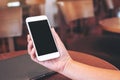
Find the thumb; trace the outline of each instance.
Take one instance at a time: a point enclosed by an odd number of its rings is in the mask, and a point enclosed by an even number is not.
[[[58,49],[60,50],[61,48],[65,48],[65,47],[62,41],[54,29],[54,28],[51,29],[54,39],[55,39],[55,43],[56,43]]]

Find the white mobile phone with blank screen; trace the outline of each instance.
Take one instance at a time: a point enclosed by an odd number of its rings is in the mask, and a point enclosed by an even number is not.
[[[33,42],[33,45],[36,50],[36,56],[39,61],[43,61],[52,59],[57,58],[60,56],[59,52],[57,48],[55,40],[52,34],[51,29],[47,16],[43,15],[39,16],[35,16],[26,18],[26,22],[28,30]]]

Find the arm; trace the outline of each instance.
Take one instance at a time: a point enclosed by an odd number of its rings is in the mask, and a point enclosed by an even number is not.
[[[32,60],[46,67],[59,73],[65,75],[65,76],[75,80],[120,80],[120,72],[118,71],[104,69],[91,66],[84,64],[78,62],[73,60],[68,53],[66,48],[65,48],[63,43],[62,42],[59,37],[54,30],[55,29],[52,29],[52,33],[53,33],[58,47],[59,53],[60,51],[60,56],[59,58],[47,61],[41,62],[36,59],[35,52],[35,48],[34,50],[32,42],[29,35],[28,38],[28,52],[31,57]]]
[[[74,80],[120,80],[120,72],[119,71],[104,69],[95,67],[80,63],[73,60],[71,60],[71,62],[70,60],[68,64],[67,62],[67,64],[62,72],[59,72],[62,74]]]

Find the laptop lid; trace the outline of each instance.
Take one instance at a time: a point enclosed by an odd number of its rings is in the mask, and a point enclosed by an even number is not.
[[[29,80],[34,77],[37,76],[42,75],[47,73],[52,72],[52,71],[46,68],[41,65],[36,63],[31,60],[28,54],[24,54],[26,55],[23,55],[16,57],[0,61],[0,80]]]

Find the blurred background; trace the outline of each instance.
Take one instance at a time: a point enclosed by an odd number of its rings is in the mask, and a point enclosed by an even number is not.
[[[120,0],[0,0],[0,54],[12,51],[24,50],[27,49],[27,42],[26,37],[28,33],[27,27],[26,26],[25,19],[30,16],[45,15],[47,15],[50,21],[51,27],[54,27],[63,42],[68,50],[73,50],[83,52],[87,54],[93,55],[106,60],[113,64],[119,68],[120,68],[120,58],[119,60],[120,54],[120,18]],[[44,38],[44,33],[43,36]]]

